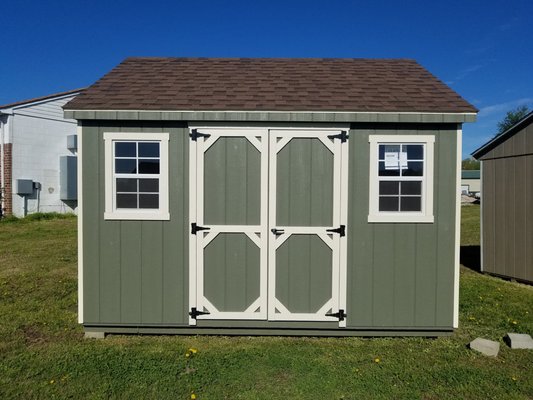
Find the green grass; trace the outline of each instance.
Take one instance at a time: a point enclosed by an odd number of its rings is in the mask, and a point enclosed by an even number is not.
[[[81,328],[76,324],[76,219],[71,218],[0,222],[0,398],[46,399],[61,398],[189,399],[192,392],[202,399],[533,399],[533,351],[511,350],[500,340],[507,331],[516,331],[533,334],[533,287],[485,276],[465,268],[461,272],[460,328],[453,336],[439,339],[411,338],[312,338],[169,336],[109,336],[104,340],[84,340]],[[477,230],[479,206],[464,207],[463,241],[465,245],[474,246],[479,242]],[[502,345],[498,358],[487,358],[466,348],[466,344],[477,336],[500,341]],[[190,347],[199,351],[191,357],[184,357]]]

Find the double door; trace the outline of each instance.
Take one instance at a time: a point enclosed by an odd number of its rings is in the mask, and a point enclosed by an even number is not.
[[[191,128],[190,157],[190,277],[189,288],[190,324],[200,319],[295,321],[339,321],[339,326],[345,326],[346,306],[346,251],[347,171],[348,149],[346,132],[338,129]]]

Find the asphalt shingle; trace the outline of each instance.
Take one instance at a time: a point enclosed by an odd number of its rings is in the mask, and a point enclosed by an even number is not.
[[[149,110],[172,111],[294,111],[413,112],[465,113],[478,112],[475,108],[415,61],[407,59],[287,59],[213,58],[128,58],[66,105],[64,109],[77,110]]]

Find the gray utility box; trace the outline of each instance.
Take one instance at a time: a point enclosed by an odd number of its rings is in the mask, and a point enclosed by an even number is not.
[[[67,149],[69,149],[71,151],[76,151],[78,146],[77,143],[77,135],[68,135],[67,138]]]
[[[60,156],[60,200],[77,200],[77,156]]]
[[[34,180],[28,179],[17,179],[16,182],[16,193],[19,195],[32,195],[34,190],[33,181]]]

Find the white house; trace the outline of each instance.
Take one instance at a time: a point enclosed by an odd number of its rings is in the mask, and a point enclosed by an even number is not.
[[[77,207],[76,190],[76,152],[77,148],[76,121],[64,118],[62,107],[84,89],[78,89],[0,106],[0,196],[1,200],[0,215],[12,215],[21,216],[36,212],[75,212]]]

